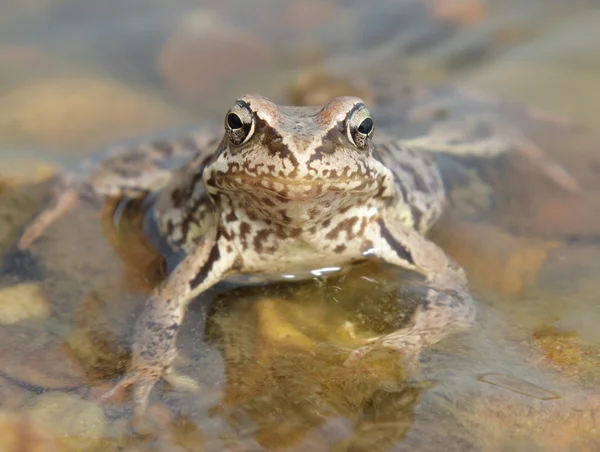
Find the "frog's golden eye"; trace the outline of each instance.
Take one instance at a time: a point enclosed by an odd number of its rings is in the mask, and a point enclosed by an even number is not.
[[[369,141],[373,134],[375,129],[374,120],[365,106],[361,104],[350,113],[346,121],[346,133],[349,140],[356,146],[361,149],[367,148]]]
[[[230,142],[235,145],[240,145],[248,141],[253,136],[255,125],[254,116],[247,103],[238,101],[234,106],[227,114],[225,118],[225,129]]]

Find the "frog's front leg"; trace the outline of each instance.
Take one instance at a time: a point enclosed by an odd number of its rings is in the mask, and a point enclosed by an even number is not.
[[[195,297],[219,281],[231,270],[236,258],[235,252],[225,245],[226,240],[218,235],[217,229],[213,226],[198,244],[175,269],[164,284],[155,291],[148,300],[142,315],[136,323],[134,339],[132,365],[126,376],[112,389],[101,397],[102,402],[110,399],[116,392],[133,386],[132,400],[134,411],[134,419],[139,420],[147,408],[150,392],[158,380],[163,378],[177,387],[185,382],[184,377],[179,377],[173,372],[172,365],[176,355],[176,338],[188,304]]]
[[[367,353],[376,348],[384,348],[401,352],[408,357],[415,357],[423,347],[436,343],[451,333],[471,326],[475,317],[475,309],[474,302],[467,286],[467,280],[464,270],[449,258],[442,249],[410,227],[405,226],[394,218],[388,218],[384,216],[374,226],[365,239],[366,254],[383,260],[389,263],[418,272],[426,277],[427,289],[425,299],[417,309],[409,326],[388,335],[373,339],[365,346],[353,351],[343,364],[354,367]]]

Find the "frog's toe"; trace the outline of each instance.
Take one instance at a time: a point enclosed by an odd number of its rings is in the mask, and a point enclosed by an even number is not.
[[[544,177],[559,188],[568,193],[575,194],[581,193],[582,189],[581,185],[577,179],[563,166],[559,163],[550,158],[550,156],[534,145],[530,144],[519,147],[519,154],[529,161]]]
[[[180,374],[171,369],[162,377],[168,383],[175,389],[179,391],[192,392],[198,392],[201,388],[197,381],[190,377],[185,375]]]
[[[74,189],[68,188],[63,191],[56,193],[50,204],[27,226],[18,243],[19,249],[26,249],[53,223],[73,208],[79,200],[79,195]]]
[[[363,358],[372,351],[376,347],[373,345],[366,345],[351,352],[343,363],[345,367],[356,367]]]
[[[191,392],[196,392],[200,390],[199,384],[190,377],[178,374],[169,367],[163,374],[153,369],[149,369],[133,370],[128,373],[111,389],[98,398],[99,403],[107,403],[111,400],[118,394],[131,388],[131,400],[133,411],[134,425],[142,419],[146,412],[148,407],[151,391],[161,378],[171,385],[176,390]]]
[[[370,339],[367,344],[351,352],[344,362],[344,366],[349,367],[354,367],[369,354],[374,351],[384,351],[388,353],[400,354],[403,358],[403,362],[407,367],[412,368],[417,360],[421,347],[415,342],[415,338],[405,330],[401,330],[383,337],[378,337]]]
[[[132,387],[132,393],[131,397],[134,417],[134,424],[142,418],[147,410],[151,391],[160,378],[160,374],[155,372],[137,371],[132,370],[128,373],[111,389],[98,398],[98,402],[102,404],[107,403],[117,395],[126,390]]]
[[[134,374],[128,374],[124,377],[115,385],[109,390],[105,392],[97,398],[97,402],[102,403],[100,404],[109,403],[117,395],[126,390],[134,384],[135,380]]]

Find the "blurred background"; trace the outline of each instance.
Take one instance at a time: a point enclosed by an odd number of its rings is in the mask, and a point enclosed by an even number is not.
[[[600,451],[600,301],[600,245],[600,1],[591,0],[0,0],[0,450],[241,451],[273,450],[358,451]],[[407,379],[399,360],[387,359],[352,370],[339,365],[363,337],[393,330],[407,318],[398,305],[399,276],[389,269],[362,269],[336,281],[217,295],[205,332],[201,308],[190,309],[180,341],[183,369],[206,388],[196,395],[156,391],[150,412],[156,428],[146,436],[132,438],[128,429],[126,397],[104,410],[92,402],[126,369],[134,309],[163,277],[159,263],[134,228],[116,222],[110,209],[83,205],[60,221],[28,253],[16,253],[14,245],[25,224],[47,199],[56,172],[111,144],[175,127],[220,121],[239,94],[260,93],[280,103],[323,103],[336,94],[361,94],[385,130],[401,137],[412,131],[428,132],[431,121],[495,112],[530,140],[516,150],[541,151],[567,169],[581,187],[577,195],[550,187],[518,158],[501,158],[476,167],[483,185],[451,192],[455,199],[484,209],[473,214],[465,206],[433,230],[433,237],[466,269],[479,306],[478,325],[466,336],[444,342],[421,358],[422,375]],[[443,160],[459,175],[470,174],[472,162]],[[347,327],[349,319],[359,330],[358,340]]]
[[[256,91],[284,102],[288,89],[302,73],[332,69],[354,78],[408,73],[420,83],[453,83],[541,107],[571,118],[596,125],[600,100],[596,82],[599,70],[598,3],[592,0],[384,0],[365,2],[349,0],[272,0],[166,1],[153,0],[91,1],[48,0],[4,1],[0,4],[0,90],[3,106],[0,116],[0,147],[27,147],[55,153],[84,152],[115,140],[174,123],[192,123],[206,116],[220,115],[239,94]]]

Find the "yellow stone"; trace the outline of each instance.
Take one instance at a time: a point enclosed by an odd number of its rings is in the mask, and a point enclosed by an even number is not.
[[[0,324],[14,324],[26,319],[33,318],[47,318],[51,313],[50,305],[43,294],[41,284],[37,282],[30,282],[7,287],[0,289]]]

